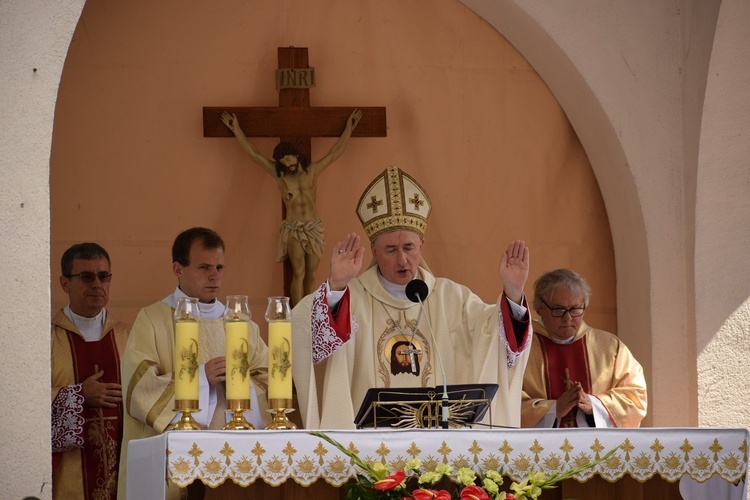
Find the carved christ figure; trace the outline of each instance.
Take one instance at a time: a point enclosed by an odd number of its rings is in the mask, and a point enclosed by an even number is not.
[[[261,155],[257,149],[247,138],[239,125],[236,115],[224,112],[221,117],[222,122],[231,130],[251,159],[263,168],[265,172],[274,177],[286,209],[286,218],[282,223],[276,262],[281,262],[288,257],[292,265],[291,298],[295,305],[306,295],[314,291],[317,283],[315,276],[324,245],[323,229],[316,205],[317,180],[320,174],[331,164],[341,156],[350,137],[362,117],[362,111],[356,108],[348,119],[343,133],[327,154],[319,160],[308,164],[307,158],[290,143],[283,142],[275,147],[272,160]]]

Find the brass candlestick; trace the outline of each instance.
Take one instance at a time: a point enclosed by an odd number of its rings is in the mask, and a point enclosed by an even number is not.
[[[203,430],[203,427],[193,418],[192,414],[201,411],[198,407],[198,400],[175,400],[175,407],[174,411],[178,412],[182,412],[182,416],[169,430]]]
[[[251,409],[251,403],[249,399],[247,400],[227,400],[227,404],[228,410],[233,412],[233,418],[224,426],[224,430],[255,430],[254,426],[245,419],[244,412]]]
[[[296,410],[292,407],[292,400],[286,399],[269,399],[269,405],[270,407],[268,411],[274,414],[273,421],[265,428],[269,430],[290,430],[297,429],[297,426],[287,418],[286,414]]]

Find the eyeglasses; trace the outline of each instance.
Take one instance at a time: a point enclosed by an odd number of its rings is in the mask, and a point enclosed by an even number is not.
[[[109,283],[112,277],[112,273],[104,272],[95,273],[91,272],[82,272],[77,274],[67,275],[66,278],[70,279],[75,277],[79,277],[84,284],[93,284],[97,278],[101,283]]]
[[[543,298],[539,297],[540,301],[550,310],[552,317],[558,318],[562,317],[567,313],[572,317],[579,317],[583,315],[586,307],[560,308],[553,308],[546,303]]]

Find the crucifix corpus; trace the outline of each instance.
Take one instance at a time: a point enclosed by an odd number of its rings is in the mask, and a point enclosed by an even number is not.
[[[315,69],[308,66],[308,48],[278,48],[278,66],[276,82],[279,93],[279,107],[203,107],[204,137],[236,137],[251,159],[275,179],[282,198],[282,223],[276,261],[285,261],[284,274],[284,288],[294,305],[307,294],[312,293],[316,286],[315,276],[324,245],[323,229],[316,205],[317,178],[328,166],[341,156],[350,137],[386,137],[385,107],[310,107],[310,88],[315,85]],[[311,137],[340,137],[329,152],[319,160],[311,162]],[[280,137],[281,143],[275,148],[271,158],[262,155],[247,137]]]

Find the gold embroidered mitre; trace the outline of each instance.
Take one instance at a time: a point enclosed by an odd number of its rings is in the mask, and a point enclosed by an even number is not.
[[[416,180],[396,166],[389,166],[386,170],[372,181],[362,195],[358,203],[357,214],[368,238],[372,242],[383,233],[396,230],[411,230],[423,237],[431,210],[431,205],[428,195]]]

